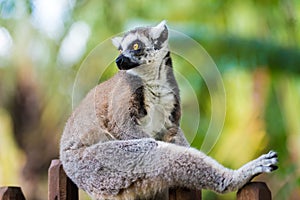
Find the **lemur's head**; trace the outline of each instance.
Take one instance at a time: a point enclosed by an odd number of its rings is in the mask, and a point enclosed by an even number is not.
[[[143,65],[148,65],[156,62],[160,62],[167,53],[168,51],[168,31],[165,20],[156,26],[152,27],[140,27],[129,31],[125,33],[123,37],[116,37],[112,39],[113,44],[117,47],[120,52],[120,54],[116,60],[116,63],[119,69],[123,70],[127,70]]]

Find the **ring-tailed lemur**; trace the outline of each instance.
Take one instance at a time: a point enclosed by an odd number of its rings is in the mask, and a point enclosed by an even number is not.
[[[172,63],[168,46],[168,30],[164,21],[156,26],[137,28],[128,32],[122,37],[113,38],[113,44],[119,49],[120,54],[116,60],[116,64],[120,70],[115,76],[92,89],[70,117],[65,127],[60,146],[60,158],[67,174],[78,186],[84,190],[94,199],[125,199],[146,198],[162,190],[173,187],[183,187],[191,189],[209,189],[221,193],[236,190],[240,188],[255,176],[264,172],[271,172],[277,168],[277,154],[272,151],[250,162],[235,171],[224,167],[214,160],[198,150],[190,147],[181,130],[179,124],[181,114],[180,105],[179,90],[173,72]]]

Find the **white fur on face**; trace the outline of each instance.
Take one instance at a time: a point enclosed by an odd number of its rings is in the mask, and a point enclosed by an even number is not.
[[[123,38],[117,37],[112,41],[118,48],[121,47],[123,55],[141,64],[139,66],[129,70],[127,70],[127,73],[140,77],[144,79],[155,79],[160,70],[160,65],[163,59],[166,55],[169,50],[168,47],[168,40],[167,38],[168,34],[166,26],[166,21],[163,21],[156,26],[142,29],[138,29],[128,32]],[[143,54],[139,56],[134,56],[129,45],[138,40],[142,43],[144,47]],[[160,48],[155,48],[157,44]]]
[[[153,46],[153,45],[149,40],[149,38],[148,38],[142,34],[141,34],[137,31],[134,33],[132,33],[125,36],[125,38],[117,36],[117,37],[112,38],[112,42],[114,46],[118,48],[121,46],[123,50],[127,50],[124,48],[127,48],[129,44],[138,39],[144,43],[146,47]],[[166,22],[167,21],[163,20],[157,26],[150,28],[149,29],[149,34],[152,39],[156,39],[160,37],[160,36],[165,29],[166,25]],[[167,39],[164,43],[164,44],[167,43]]]
[[[139,34],[137,31],[136,33],[132,33],[128,34],[124,39],[123,37],[123,40],[121,44],[123,50],[125,51],[132,42],[136,40],[140,40],[143,44],[144,42],[145,47],[148,47],[152,45],[147,37],[142,34]]]

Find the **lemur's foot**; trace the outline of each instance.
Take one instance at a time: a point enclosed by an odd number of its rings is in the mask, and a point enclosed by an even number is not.
[[[249,163],[250,165],[246,164],[247,168],[249,167],[252,169],[250,169],[253,176],[255,176],[265,172],[268,173],[273,171],[277,169],[278,168],[277,163],[278,165],[278,157],[276,152],[272,151],[271,151],[268,153],[263,155]]]

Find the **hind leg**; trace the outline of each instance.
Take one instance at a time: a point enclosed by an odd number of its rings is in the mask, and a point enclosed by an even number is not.
[[[145,138],[143,139],[121,141],[111,141],[96,144],[81,151],[67,150],[61,153],[61,159],[65,170],[67,174],[79,187],[83,189],[96,199],[113,199],[132,200],[136,198],[146,198],[166,189],[174,187],[180,187],[187,188],[192,190],[209,189],[220,193],[237,190],[250,180],[254,176],[260,173],[273,171],[277,162],[277,155],[273,152],[262,156],[257,159],[250,162],[237,170],[232,170],[224,167],[214,160],[196,149],[181,146],[164,142],[156,141],[152,139]]]

